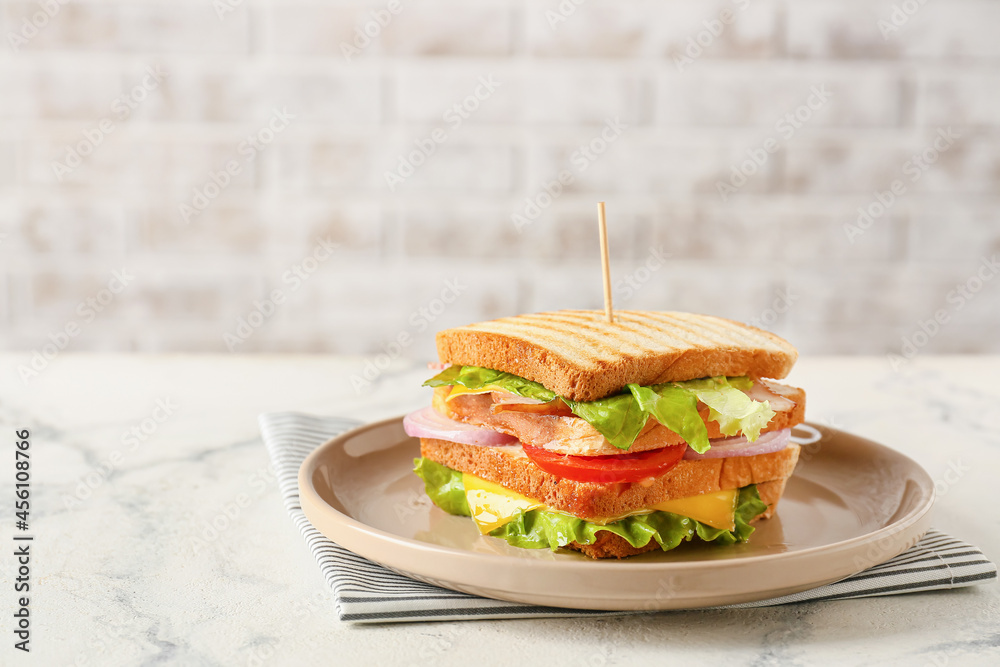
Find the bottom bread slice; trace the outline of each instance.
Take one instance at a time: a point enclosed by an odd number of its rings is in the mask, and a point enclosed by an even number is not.
[[[595,559],[606,558],[623,558],[659,549],[660,545],[654,539],[642,547],[633,547],[627,540],[616,534],[606,531],[601,531],[593,544],[586,545],[575,542],[569,543],[568,547]],[[780,479],[767,482],[757,483],[757,489],[762,502],[768,505],[768,509],[750,522],[752,524],[760,520],[770,518],[774,512],[779,499],[783,493],[787,479]]]

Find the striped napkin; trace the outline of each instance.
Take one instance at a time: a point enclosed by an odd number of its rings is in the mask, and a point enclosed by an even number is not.
[[[301,463],[311,451],[331,438],[361,423],[352,420],[320,417],[285,412],[264,414],[258,418],[262,435],[276,473],[285,505],[313,553],[335,595],[339,617],[344,621],[365,623],[556,617],[605,616],[644,612],[605,612],[545,607],[488,599],[437,587],[413,580],[365,559],[332,542],[311,525],[300,507],[297,477]],[[963,587],[987,582],[997,579],[997,568],[978,548],[931,529],[914,547],[887,562],[835,583],[787,596],[731,606],[736,608],[770,606],[796,602],[844,599]]]

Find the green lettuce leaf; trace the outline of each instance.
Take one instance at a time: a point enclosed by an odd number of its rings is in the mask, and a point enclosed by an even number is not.
[[[491,532],[491,536],[503,539],[512,545],[523,548],[548,548],[555,550],[571,543],[594,544],[600,531],[609,531],[622,537],[632,546],[638,548],[646,546],[654,538],[664,552],[677,547],[683,541],[691,541],[695,536],[703,541],[725,546],[746,541],[755,530],[748,522],[766,510],[768,506],[760,500],[755,484],[741,488],[735,518],[736,530],[717,529],[695,520],[669,512],[656,511],[649,514],[632,516],[606,525],[595,524],[560,512],[543,509],[520,511],[515,519]]]
[[[626,450],[630,447],[647,422],[649,415],[631,394],[621,394],[590,402],[577,402],[564,400],[572,412],[589,423],[615,447]]]
[[[713,377],[677,383],[695,395],[697,399],[709,407],[709,419],[718,422],[721,431],[724,435],[733,436],[741,432],[751,443],[759,437],[761,430],[776,414],[767,401],[761,402],[751,399],[743,390],[749,390],[753,383],[747,378],[734,378],[730,380],[724,377]]]
[[[735,517],[735,528],[733,532],[739,541],[746,541],[755,530],[750,524],[751,520],[768,510],[768,505],[761,500],[755,484],[740,489]]]
[[[660,385],[652,387],[643,387],[630,383],[627,387],[637,403],[643,411],[651,415],[660,423],[680,435],[691,448],[700,453],[707,451],[710,447],[707,429],[697,410],[697,397],[691,392],[681,387],[673,385]]]
[[[722,545],[730,545],[747,540],[754,531],[749,522],[768,508],[760,499],[755,484],[740,489],[735,516],[735,531],[717,529],[692,519],[669,512],[656,511],[649,514],[632,516],[606,525],[597,524],[563,513],[547,509],[520,511],[512,521],[492,531],[489,535],[505,540],[513,546],[524,548],[548,548],[555,550],[571,543],[594,544],[600,531],[609,531],[622,537],[634,547],[641,548],[654,538],[664,551],[675,548],[683,541],[691,541],[695,536],[704,541]],[[465,497],[461,473],[426,459],[415,459],[415,472],[424,480],[427,493],[438,506],[452,514],[470,516],[470,510]]]
[[[705,424],[697,410],[698,400],[709,406],[709,419],[719,422],[721,432],[728,436],[742,432],[751,441],[756,440],[761,430],[775,414],[767,402],[759,402],[749,398],[743,391],[752,388],[752,382],[748,377],[728,378],[721,376],[645,387],[633,384],[627,385],[628,392],[589,402],[579,402],[562,399],[572,412],[589,423],[616,448],[628,450],[651,416],[668,428],[677,433],[697,452],[704,453],[710,447]],[[540,384],[509,373],[473,366],[451,366],[426,382],[424,386],[460,385],[470,390],[484,392],[497,389],[548,402],[560,397]]]
[[[607,525],[595,524],[560,512],[538,509],[525,512],[521,511],[515,519],[491,532],[491,536],[503,539],[514,546],[524,548],[549,548],[553,551],[574,542],[582,544],[592,544],[596,541],[598,532],[607,531],[621,536],[634,547],[639,548],[647,545],[651,539],[655,539],[665,551],[675,548],[683,541],[690,541],[696,533],[697,521],[667,512],[657,512],[629,517]]]
[[[414,472],[424,480],[426,493],[437,506],[450,514],[466,516],[471,516],[471,511],[468,504],[462,479],[462,473],[449,468],[426,458],[418,458],[414,460],[415,465]]]

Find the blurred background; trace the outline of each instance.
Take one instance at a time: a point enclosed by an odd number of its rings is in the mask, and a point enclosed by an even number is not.
[[[1000,156],[1000,2],[975,0],[874,2],[857,0],[634,0],[351,2],[44,0],[0,5],[0,348],[27,351],[329,352],[418,359],[433,356],[433,332],[447,326],[530,311],[603,307],[595,203],[607,201],[616,308],[689,310],[726,316],[775,330],[807,353],[894,354],[1000,351]]]

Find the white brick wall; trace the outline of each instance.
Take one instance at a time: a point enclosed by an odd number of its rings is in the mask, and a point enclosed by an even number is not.
[[[890,353],[942,307],[950,320],[923,348],[937,352],[1000,352],[1000,280],[976,283],[982,260],[1000,252],[1000,3],[984,0],[927,3],[892,33],[879,29],[900,2],[849,0],[589,0],[583,3],[437,0],[410,2],[349,59],[342,51],[388,2],[245,0],[220,18],[209,1],[71,0],[14,49],[24,22],[41,10],[36,2],[3,2],[0,11],[0,348],[38,351],[71,321],[81,325],[69,348],[89,350],[377,353],[402,334],[407,357],[431,357],[436,328],[524,311],[602,305],[594,202],[607,200],[618,306],[685,309],[765,322],[805,352]],[[896,178],[907,190],[859,236],[844,232]],[[89,322],[78,306],[100,296],[114,271],[125,268],[136,278]],[[437,130],[434,153],[391,191],[385,176]],[[717,188],[772,138],[778,146],[736,191],[723,198]],[[912,180],[906,162],[928,148],[943,126],[960,137]],[[53,166],[83,141],[81,163],[61,178]],[[320,262],[313,252],[321,237],[339,244],[333,256]],[[164,80],[134,96],[151,66],[166,73]],[[225,336],[258,317],[249,337],[227,346]],[[816,87],[831,91],[830,99],[810,110],[802,106]],[[610,118],[625,126],[608,145],[597,141]],[[279,132],[267,127],[277,109],[295,116]],[[535,221],[518,231],[511,219],[535,205]],[[443,309],[437,300],[456,279],[460,294]],[[767,314],[781,294],[792,295],[788,312]],[[282,301],[267,318],[257,314],[277,292]],[[666,265],[649,271],[651,253],[669,253]],[[568,175],[554,200],[543,188]],[[602,154],[585,160],[579,150],[592,142]],[[236,176],[219,176],[231,162],[240,168]],[[204,210],[181,212],[204,196]],[[958,304],[955,289],[975,289]],[[576,7],[561,21],[551,12]]]

